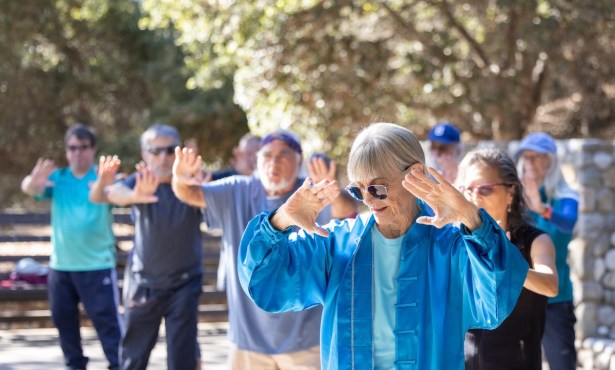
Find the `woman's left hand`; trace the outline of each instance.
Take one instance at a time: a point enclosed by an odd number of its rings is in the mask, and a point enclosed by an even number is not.
[[[460,222],[472,231],[478,229],[482,223],[477,207],[466,199],[462,194],[434,169],[430,167],[428,170],[433,179],[424,174],[421,164],[412,168],[408,174],[406,174],[402,184],[410,193],[426,202],[434,212],[434,216],[430,217],[426,216],[419,217],[415,222],[435,226],[439,228],[451,223]]]

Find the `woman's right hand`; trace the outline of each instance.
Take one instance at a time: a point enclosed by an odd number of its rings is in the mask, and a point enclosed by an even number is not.
[[[270,221],[274,228],[280,230],[284,230],[291,226],[297,226],[309,232],[324,236],[328,236],[328,231],[324,229],[316,224],[316,219],[319,213],[339,195],[340,191],[337,181],[332,181],[325,179],[313,185],[311,178],[307,178],[299,189],[296,190],[291,196],[275,213]]]

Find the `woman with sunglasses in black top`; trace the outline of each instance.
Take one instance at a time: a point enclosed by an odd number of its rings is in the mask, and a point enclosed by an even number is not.
[[[348,164],[349,193],[367,206],[370,210],[354,219],[336,220],[324,226],[315,224],[315,215],[339,195],[340,190],[336,181],[323,180],[313,185],[309,178],[277,211],[259,214],[247,226],[238,253],[238,277],[245,292],[263,309],[270,312],[306,310],[319,305],[323,306],[321,333],[321,359],[323,369],[402,369],[463,370],[463,337],[468,328],[477,327],[493,329],[512,311],[526,277],[528,265],[492,217],[475,206],[433,169],[425,170],[425,158],[420,143],[410,131],[395,124],[377,123],[360,132],[352,147]]]
[[[479,208],[485,209],[500,225],[520,251],[530,266],[524,288],[512,313],[496,330],[471,329],[466,335],[465,346],[465,358],[466,370],[538,370],[542,368],[541,341],[544,329],[547,298],[557,295],[558,279],[555,264],[555,252],[553,244],[548,234],[532,226],[523,194],[523,189],[513,161],[507,154],[495,149],[478,149],[468,153],[461,162],[457,186],[462,193]]]

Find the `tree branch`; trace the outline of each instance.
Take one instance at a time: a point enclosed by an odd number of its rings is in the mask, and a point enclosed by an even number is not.
[[[472,48],[475,52],[478,57],[478,60],[475,60],[477,67],[482,68],[489,66],[491,63],[486,53],[480,45],[458,21],[457,21],[452,13],[448,3],[446,0],[442,0],[441,3],[441,8],[444,14],[453,28],[459,32],[463,38],[470,44]]]
[[[518,28],[519,20],[519,15],[515,8],[511,6],[511,10],[509,16],[509,26],[506,35],[506,53],[504,62],[501,69],[502,71],[507,70],[511,66],[512,62],[515,58],[516,42],[516,36]]]
[[[389,14],[395,22],[401,26],[408,34],[411,38],[419,40],[424,45],[429,45],[433,49],[438,51],[436,57],[443,61],[451,60],[453,58],[449,55],[446,55],[442,49],[436,45],[430,40],[426,38],[424,34],[418,31],[413,25],[408,23],[400,16],[398,12],[393,9],[387,4],[386,0],[381,0],[380,4]]]

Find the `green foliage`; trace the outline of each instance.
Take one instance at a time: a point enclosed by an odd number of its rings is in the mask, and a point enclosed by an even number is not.
[[[607,0],[577,3],[560,0],[552,1],[471,0],[456,2],[440,0],[422,1],[383,0],[295,1],[164,1],[150,0],[143,3],[149,28],[173,25],[179,34],[177,41],[189,60],[188,67],[194,69],[194,86],[206,86],[219,83],[219,77],[235,73],[236,101],[247,111],[250,128],[261,133],[277,126],[290,127],[309,139],[313,147],[343,158],[354,133],[368,122],[390,120],[409,126],[421,137],[436,120],[451,120],[475,138],[513,139],[535,129],[547,130],[558,136],[598,135],[607,125],[613,133],[613,89],[613,39],[615,26]],[[599,106],[600,115],[581,125],[576,124],[579,117],[596,116],[589,107]],[[587,56],[593,56],[595,67],[587,64]],[[563,115],[561,105],[568,107]]]
[[[186,66],[186,57],[175,44],[176,32],[172,27],[147,30],[139,28],[141,13],[137,2],[117,0],[0,1],[0,57],[4,61],[0,66],[0,168],[3,174],[0,185],[0,200],[5,205],[25,197],[19,195],[19,182],[32,169],[37,157],[53,158],[59,166],[64,166],[63,138],[66,128],[76,122],[89,123],[98,133],[100,154],[117,154],[123,159],[124,171],[132,172],[140,156],[138,138],[144,128],[155,122],[168,122],[178,127],[184,136],[207,140],[208,145],[202,145],[204,155],[218,161],[227,159],[232,147],[247,129],[245,114],[232,100],[233,86],[228,83],[217,88],[187,87],[187,82],[193,73]]]

